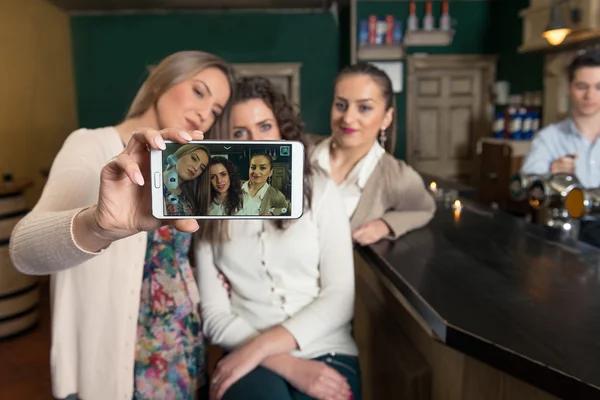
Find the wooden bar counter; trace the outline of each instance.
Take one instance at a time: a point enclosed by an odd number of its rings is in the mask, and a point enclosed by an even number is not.
[[[600,250],[582,243],[564,243],[550,240],[551,235],[545,227],[531,224],[501,212],[493,212],[462,199],[464,208],[459,212],[440,206],[431,224],[394,241],[382,241],[374,245],[356,249],[357,300],[354,333],[361,352],[365,400],[393,399],[498,400],[600,399]]]

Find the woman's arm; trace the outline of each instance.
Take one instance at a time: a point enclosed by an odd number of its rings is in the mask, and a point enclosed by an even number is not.
[[[81,132],[74,132],[66,141],[53,162],[52,169],[40,198],[34,209],[16,225],[12,232],[9,249],[11,258],[16,269],[26,274],[39,275],[48,274],[76,266],[101,253],[101,249],[111,244],[97,235],[91,210],[81,211],[97,202],[102,163],[97,159],[98,150],[94,141]],[[79,239],[77,245],[74,239],[75,235]]]
[[[195,247],[195,256],[197,267],[197,277],[201,301],[201,308],[203,323],[203,330],[212,344],[221,346],[228,351],[232,351],[260,334],[243,319],[233,314],[228,293],[218,276],[219,272],[214,263],[213,248],[211,244],[205,241],[198,241]]]
[[[398,166],[393,179],[387,184],[393,187],[392,196],[394,202],[391,210],[387,211],[381,218],[388,226],[390,229],[389,239],[395,239],[410,231],[423,227],[432,219],[436,209],[435,201],[425,186],[421,177],[414,169],[402,162],[398,162]]]

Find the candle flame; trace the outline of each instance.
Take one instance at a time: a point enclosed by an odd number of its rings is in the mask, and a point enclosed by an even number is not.
[[[437,185],[436,182],[431,182],[430,186],[428,187],[432,190],[436,190],[437,189]]]
[[[461,200],[455,200],[454,204],[454,208],[461,208],[462,206],[462,205],[460,201]]]

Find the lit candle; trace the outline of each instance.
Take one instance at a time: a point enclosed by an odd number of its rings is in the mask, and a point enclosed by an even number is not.
[[[462,205],[460,201],[461,200],[455,200],[455,201],[452,207],[455,210],[460,211],[462,209]]]
[[[435,194],[437,194],[438,191],[436,182],[431,182],[431,184],[429,186],[430,191]]]

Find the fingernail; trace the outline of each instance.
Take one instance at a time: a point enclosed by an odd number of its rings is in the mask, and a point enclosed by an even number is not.
[[[203,136],[204,134],[205,133],[199,130],[196,130],[192,132],[197,135],[201,135]]]
[[[180,134],[181,137],[186,140],[192,140],[192,137],[189,133],[185,131],[181,131]]]
[[[161,150],[165,150],[166,148],[165,142],[164,141],[161,136],[156,136],[155,135],[154,140],[156,144]]]
[[[200,228],[199,224],[196,229],[191,233],[193,233],[197,232]]]
[[[141,173],[139,172],[137,172],[134,174],[134,178],[137,183],[141,186],[145,185],[144,184],[144,179]]]

